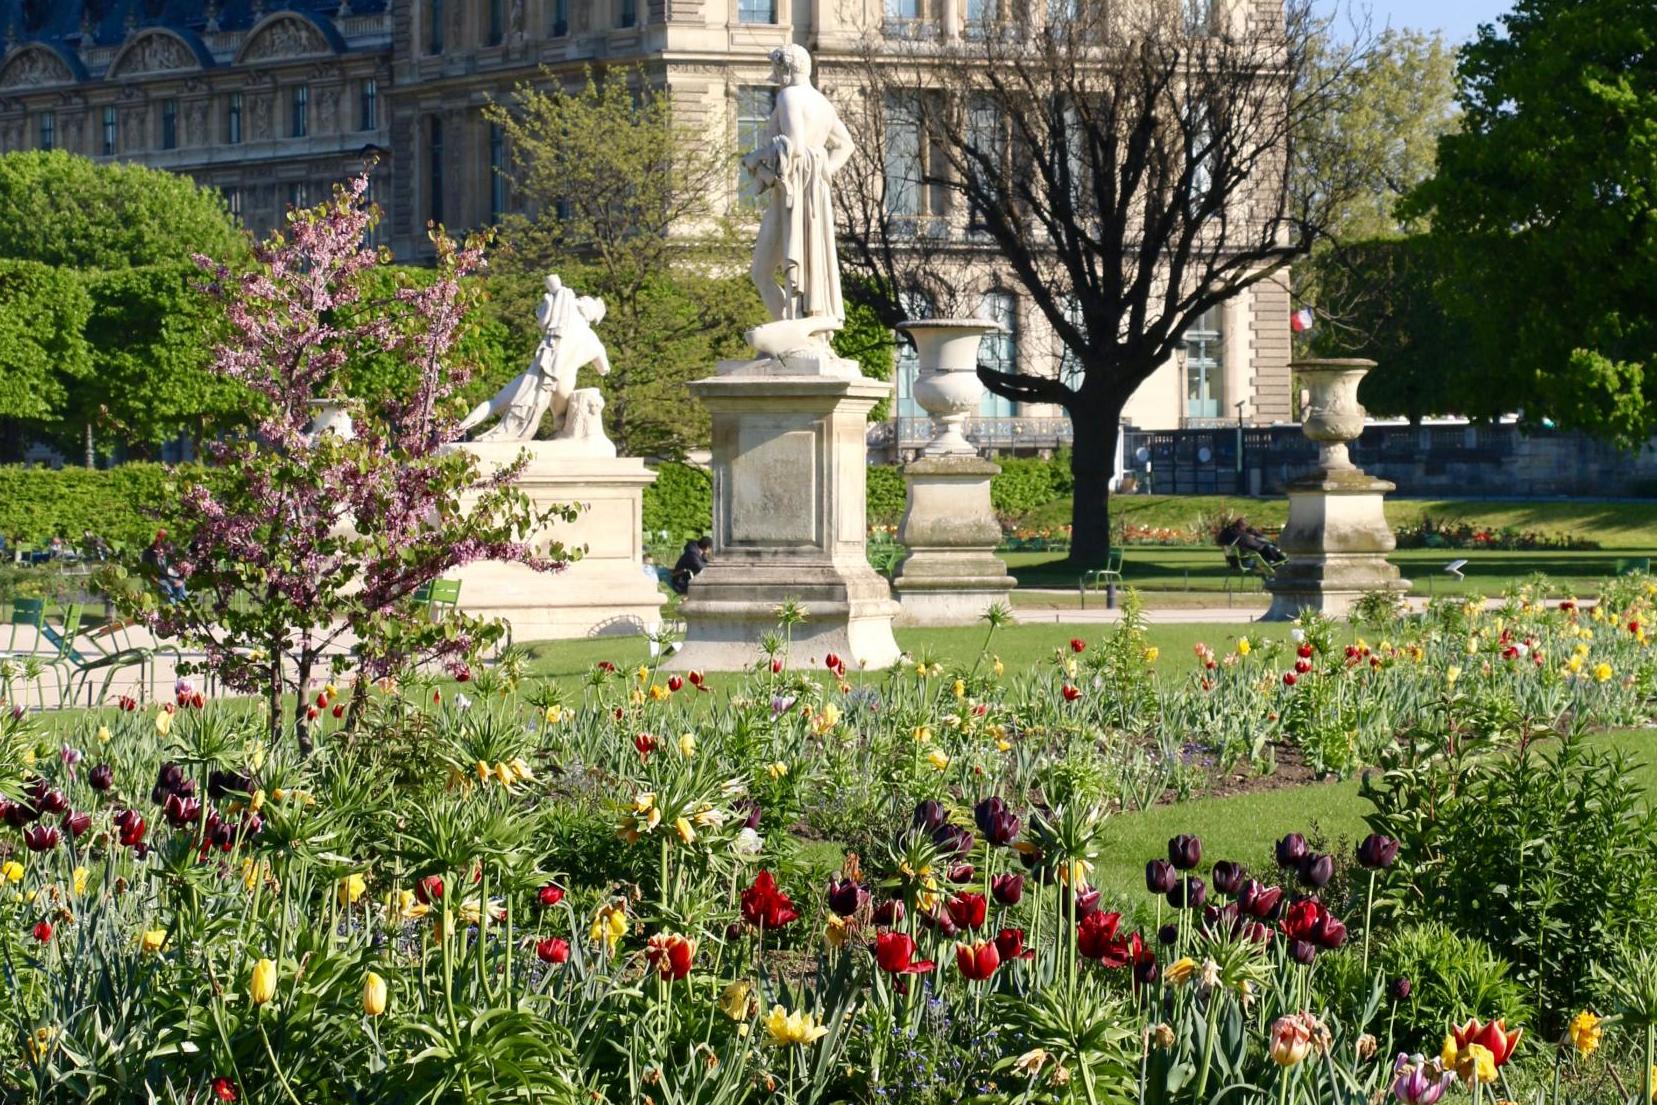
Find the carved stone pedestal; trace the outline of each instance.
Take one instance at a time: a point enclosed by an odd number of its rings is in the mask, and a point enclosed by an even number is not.
[[[1358,382],[1376,363],[1368,360],[1304,361],[1291,366],[1311,393],[1303,421],[1303,432],[1320,446],[1319,472],[1289,483],[1289,520],[1278,542],[1289,558],[1265,585],[1273,598],[1264,620],[1287,620],[1310,608],[1336,616],[1345,615],[1364,594],[1376,591],[1405,592],[1410,584],[1384,556],[1396,548],[1396,540],[1384,516],[1383,499],[1396,485],[1361,472],[1349,459],[1347,445],[1361,434],[1366,414],[1357,399]]]
[[[459,446],[475,453],[485,474],[512,463],[523,450],[531,457],[515,484],[539,510],[554,504],[583,504],[574,523],[556,522],[536,538],[538,543],[557,539],[569,550],[585,549],[585,554],[557,573],[539,573],[520,565],[479,560],[460,569],[455,577],[461,581],[460,606],[470,614],[508,621],[514,641],[638,634],[658,627],[664,595],[642,565],[642,492],[656,477],[640,459],[589,455],[596,446],[573,441],[472,442]]]
[[[897,606],[885,581],[866,560],[866,418],[873,405],[890,391],[891,384],[862,377],[854,365],[825,353],[820,357],[790,357],[720,363],[716,375],[689,385],[712,416],[714,546],[708,568],[694,580],[682,609],[686,625],[686,644],[666,665],[677,670],[736,670],[757,662],[761,638],[778,629],[777,607],[790,599],[803,605],[807,620],[792,630],[792,662],[811,665],[832,652],[854,668],[880,669],[893,664],[900,653],[891,630]]]
[[[894,575],[893,589],[902,609],[897,624],[923,626],[962,625],[977,622],[992,604],[1009,602],[1010,591],[1016,584],[994,552],[1001,534],[990,503],[990,480],[1001,468],[976,456],[946,455],[921,458],[905,466],[904,477],[908,488],[907,507],[899,531],[899,540],[909,551]]]

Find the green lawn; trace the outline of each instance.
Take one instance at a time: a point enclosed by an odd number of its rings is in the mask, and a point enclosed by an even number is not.
[[[1596,541],[1606,550],[1657,550],[1657,500],[1547,501],[1462,500],[1388,498],[1385,504],[1386,515],[1394,528],[1412,525],[1425,516],[1442,521],[1462,521],[1494,529],[1506,528],[1550,534],[1568,534]],[[1198,530],[1211,517],[1242,515],[1261,528],[1278,529],[1286,522],[1287,499],[1210,496],[1125,495],[1111,498],[1112,519],[1150,527]],[[1025,521],[1033,527],[1063,525],[1070,521],[1071,501],[1065,498],[1046,505]]]
[[[1508,584],[1538,573],[1546,574],[1562,593],[1586,597],[1595,594],[1603,580],[1616,574],[1632,556],[1657,557],[1657,532],[1647,534],[1649,544],[1642,549],[1621,548],[1579,552],[1551,551],[1514,552],[1470,550],[1404,549],[1388,556],[1412,583],[1411,594],[1499,594]],[[1214,546],[1178,547],[1139,545],[1125,548],[1123,581],[1145,591],[1192,591],[1224,595],[1228,574],[1222,550]],[[1004,558],[1021,587],[1075,589],[1077,572],[1053,553],[1004,553]],[[1445,573],[1444,568],[1453,560],[1466,559],[1461,580]],[[1249,579],[1236,584],[1248,591],[1259,592],[1259,580]]]

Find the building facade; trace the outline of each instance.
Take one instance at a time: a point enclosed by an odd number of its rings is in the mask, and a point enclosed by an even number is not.
[[[233,213],[256,233],[278,225],[288,207],[314,202],[369,162],[373,194],[386,213],[378,235],[402,259],[422,258],[430,219],[456,230],[489,224],[517,206],[504,172],[510,156],[504,136],[483,114],[487,103],[508,100],[519,82],[561,81],[574,86],[596,67],[637,67],[672,95],[681,120],[747,146],[770,112],[769,51],[791,41],[813,50],[821,85],[833,95],[837,67],[848,73],[868,33],[959,35],[996,0],[165,0],[0,0],[0,150],[52,148],[183,172],[222,192]],[[1289,298],[1286,283],[1270,279],[1226,304],[1186,336],[1185,353],[1160,369],[1133,397],[1125,421],[1145,429],[1289,419]],[[1006,332],[983,347],[987,362],[1039,373],[1063,373],[1065,357],[1014,282],[988,255],[966,272],[980,312],[1001,322]],[[1068,441],[1062,410],[1015,406],[988,395],[975,430],[986,450],[1044,453]],[[901,357],[894,419],[871,433],[872,445],[898,456],[929,434],[911,393],[914,363]],[[1274,0],[1212,0],[1225,5],[1219,17],[1245,19],[1271,9]],[[889,141],[887,178],[903,177],[919,152]],[[730,199],[739,202],[741,184],[733,164]]]

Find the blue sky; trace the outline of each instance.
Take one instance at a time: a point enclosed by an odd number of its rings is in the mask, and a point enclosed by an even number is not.
[[[1368,3],[1375,30],[1389,24],[1395,28],[1412,28],[1428,31],[1441,30],[1449,42],[1458,43],[1471,38],[1480,23],[1496,21],[1496,17],[1513,7],[1510,0],[1349,0],[1356,6]]]

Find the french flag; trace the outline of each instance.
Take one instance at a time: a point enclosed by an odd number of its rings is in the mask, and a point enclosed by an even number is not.
[[[1292,332],[1298,334],[1308,332],[1313,328],[1315,316],[1311,308],[1301,308],[1291,315],[1290,323]]]

